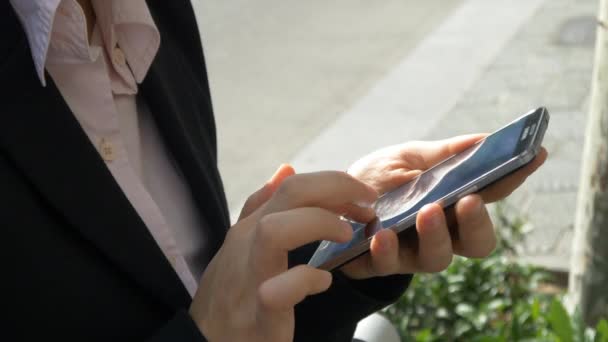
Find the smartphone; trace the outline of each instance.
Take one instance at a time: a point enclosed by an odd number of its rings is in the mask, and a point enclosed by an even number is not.
[[[477,192],[531,162],[538,153],[549,121],[549,112],[541,107],[522,116],[463,151],[450,157],[425,171],[411,181],[381,196],[374,205],[377,217],[372,222],[365,224],[347,220],[352,226],[354,233],[353,238],[348,243],[337,243],[323,240],[310,260],[309,265],[326,270],[333,270],[369,251],[371,240],[374,234],[382,229],[391,229],[401,236],[415,233],[416,214],[424,205],[435,202],[447,208],[466,195]]]

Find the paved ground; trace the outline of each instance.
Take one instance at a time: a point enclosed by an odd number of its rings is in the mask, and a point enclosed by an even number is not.
[[[513,114],[541,104],[547,106],[552,114],[550,126],[545,139],[545,144],[551,155],[548,163],[519,191],[507,201],[529,219],[532,229],[522,250],[525,260],[559,270],[565,270],[569,267],[570,245],[572,241],[573,225],[584,132],[591,78],[597,1],[547,0],[533,17],[524,25],[483,75],[451,111],[435,126],[435,132],[453,132],[464,133],[475,127],[480,130],[491,129],[511,118]],[[435,133],[431,137],[439,137],[443,134]]]
[[[198,13],[209,69],[220,144],[220,168],[225,179],[227,194],[231,208],[239,208],[243,198],[257,189],[275,170],[279,164],[292,160],[296,153],[339,117],[404,58],[463,1],[459,0],[385,0],[381,1],[351,0],[298,1],[294,0],[263,0],[249,1],[199,0],[194,2]]]
[[[196,3],[201,18],[220,136],[220,164],[232,209],[235,214],[244,198],[268,177],[280,162],[291,161],[298,170],[343,169],[356,158],[378,147],[406,140],[443,138],[457,134],[493,130],[533,107],[545,104],[553,114],[546,141],[551,157],[547,165],[510,199],[510,205],[518,208],[518,215],[526,216],[534,229],[522,249],[527,260],[558,269],[567,268],[587,102],[592,65],[595,0],[517,0],[407,1],[389,0],[381,2],[353,1],[298,2],[273,0],[221,2],[217,0]]]

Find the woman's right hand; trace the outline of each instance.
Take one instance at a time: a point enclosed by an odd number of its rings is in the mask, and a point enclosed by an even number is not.
[[[307,296],[325,291],[331,285],[331,273],[303,265],[288,269],[288,251],[318,240],[346,242],[352,237],[352,230],[349,224],[339,219],[343,214],[364,223],[376,216],[370,206],[377,198],[377,191],[343,172],[320,172],[289,176],[265,195],[254,194],[245,208],[249,207],[243,218],[229,230],[222,246],[205,271],[190,309],[190,314],[206,338],[211,342],[224,341],[292,341],[294,330],[294,306]]]

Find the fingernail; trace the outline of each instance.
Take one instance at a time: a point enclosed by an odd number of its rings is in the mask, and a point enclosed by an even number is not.
[[[437,212],[433,212],[428,219],[427,223],[432,227],[435,228],[439,227],[441,224],[441,217],[439,213]]]
[[[379,247],[379,249],[383,252],[384,252],[388,251],[390,246],[389,245],[387,240],[379,238],[377,240]]]
[[[272,182],[278,175],[281,170],[285,164],[281,164],[276,170],[274,174],[272,175],[268,181],[268,183]]]
[[[475,214],[476,215],[481,214],[484,208],[484,202],[479,199],[474,197],[478,195],[469,195],[468,201],[475,201],[475,203],[474,207],[471,208],[471,212]]]

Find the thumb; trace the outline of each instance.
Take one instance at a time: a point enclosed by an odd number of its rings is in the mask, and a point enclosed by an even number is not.
[[[287,164],[282,164],[275,172],[273,176],[258,190],[248,197],[242,209],[238,220],[243,219],[255,211],[270,199],[280,185],[286,178],[295,174],[295,171],[291,165]]]

